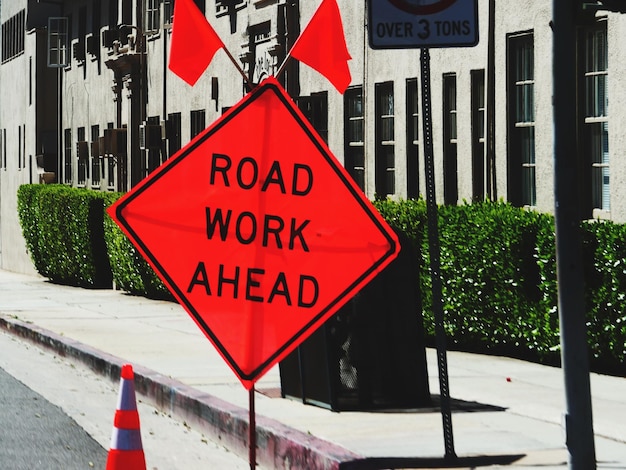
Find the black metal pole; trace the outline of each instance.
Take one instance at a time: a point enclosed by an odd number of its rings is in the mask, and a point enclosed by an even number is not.
[[[422,48],[420,57],[421,73],[422,108],[423,137],[425,158],[428,233],[432,291],[432,307],[435,320],[436,342],[440,391],[441,409],[443,424],[445,455],[446,459],[456,459],[454,447],[447,363],[446,342],[443,318],[442,289],[440,273],[440,250],[438,228],[438,212],[435,194],[434,163],[434,155],[432,134],[430,75],[430,56],[428,48]]]
[[[254,384],[249,391],[249,440],[248,438],[249,446],[249,459],[250,469],[253,470],[256,468],[256,427],[255,404],[255,389]]]
[[[561,355],[565,386],[566,410],[564,422],[570,469],[579,470],[592,470],[596,467],[589,372],[589,366],[584,297],[584,277],[582,261],[582,246],[580,230],[581,213],[578,198],[578,170],[575,157],[577,153],[576,142],[572,137],[576,134],[577,97],[576,88],[576,36],[575,13],[576,3],[569,0],[553,0],[553,59],[554,169],[558,303],[561,341]]]

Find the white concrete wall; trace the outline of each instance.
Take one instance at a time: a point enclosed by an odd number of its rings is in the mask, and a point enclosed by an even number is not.
[[[0,66],[0,83],[2,87],[0,106],[0,129],[6,129],[6,141],[2,143],[6,150],[6,167],[0,169],[0,268],[25,273],[35,273],[20,227],[17,210],[17,191],[20,185],[29,183],[37,177],[34,158],[36,154],[34,135],[35,131],[34,106],[29,99],[29,60],[36,50],[36,34],[25,34],[25,52]],[[25,7],[25,1],[2,2],[2,22],[11,17]],[[20,165],[18,159],[20,152],[25,163]],[[31,167],[29,155],[33,155],[33,161]]]
[[[626,113],[621,103],[626,102],[626,74],[623,69],[626,64],[626,47],[624,47],[624,39],[626,35],[626,20],[622,14],[608,14],[608,67],[609,71],[608,86],[609,108],[608,107],[609,124],[608,128],[609,134],[611,205],[610,214],[607,214],[611,220],[620,223],[626,223],[626,131]]]
[[[549,212],[554,210],[552,140],[552,58],[551,3],[540,0],[497,0],[496,5],[495,40],[495,108],[496,134],[495,145],[497,197],[507,199],[507,98],[506,93],[507,37],[511,34],[530,31],[534,34],[537,210]],[[364,91],[365,121],[366,193],[373,198],[375,191],[375,84],[390,81],[394,82],[395,120],[396,190],[393,198],[406,196],[406,79],[420,77],[420,49],[372,50],[367,41],[365,1],[337,0],[342,15],[348,48],[352,57],[349,63],[353,86],[362,86]],[[0,109],[0,129],[6,129],[7,167],[0,170],[0,267],[18,271],[32,271],[17,219],[15,194],[20,184],[29,182],[36,171],[17,167],[18,126],[26,125],[25,158],[36,155],[34,106],[28,104],[28,79],[16,81],[16,77],[28,77],[28,59],[36,60],[35,35],[26,35],[26,52],[0,67],[1,104]],[[146,117],[157,116],[164,121],[170,113],[181,112],[181,145],[190,140],[190,114],[192,110],[205,109],[207,126],[216,120],[225,108],[236,104],[244,95],[242,77],[223,50],[219,51],[196,85],[191,87],[167,69],[171,30],[163,29],[148,38],[146,59],[148,96]],[[484,69],[487,78],[488,0],[479,0],[480,43],[475,47],[431,49],[431,97],[437,197],[443,203],[442,144],[442,76],[454,72],[457,82],[457,118],[458,192],[460,201],[472,199],[471,96],[471,71]],[[86,140],[91,141],[91,125],[99,125],[101,136],[109,122],[116,122],[116,104],[113,100],[113,73],[104,62],[115,57],[102,47],[99,60],[87,54],[86,62],[80,66],[73,59],[71,66],[63,71],[61,129],[72,128],[74,153],[78,127],[85,127]],[[626,114],[619,106],[626,94],[626,76],[623,72],[626,54],[622,39],[626,34],[626,16],[608,13],[609,73],[609,125],[611,165],[611,212],[603,215],[619,222],[626,222],[625,172],[626,136],[621,130],[626,126]],[[249,50],[248,28],[266,21],[271,22],[271,36],[277,34],[277,11],[280,1],[250,2],[236,16],[235,33],[231,32],[230,18],[226,16],[215,18],[215,1],[207,0],[207,18],[237,61]],[[344,158],[343,97],[315,70],[300,64],[301,96],[328,91],[328,111],[329,147],[341,162]],[[300,0],[300,28],[305,27],[322,0]],[[15,0],[2,3],[2,21],[28,5],[26,0]],[[77,22],[79,5],[87,5],[89,18],[92,2],[85,0],[66,0],[65,8]],[[420,141],[420,192],[425,194],[424,147]],[[127,90],[122,91],[122,124],[129,124]],[[212,99],[212,77],[217,77],[219,89],[217,100]],[[102,23],[107,22],[107,1],[102,1]],[[424,133],[420,124],[420,140]],[[73,174],[78,172],[74,161]]]

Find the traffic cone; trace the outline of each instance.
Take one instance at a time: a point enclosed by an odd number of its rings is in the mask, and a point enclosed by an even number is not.
[[[134,376],[132,365],[126,364],[122,367],[120,383],[120,389],[111,440],[110,448],[107,459],[106,470],[146,470],[146,464],[142,444],[139,419],[135,395]]]

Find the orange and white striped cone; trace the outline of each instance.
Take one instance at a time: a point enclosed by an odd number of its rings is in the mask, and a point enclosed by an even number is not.
[[[142,444],[138,411],[136,401],[134,381],[134,372],[131,364],[126,364],[122,367],[120,383],[120,389],[111,440],[110,448],[107,459],[106,470],[146,470],[146,464]]]

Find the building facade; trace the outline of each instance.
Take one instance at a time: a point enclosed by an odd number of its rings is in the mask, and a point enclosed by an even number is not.
[[[199,81],[192,88],[167,69],[174,0],[14,0],[1,3],[2,59],[0,66],[0,268],[32,273],[17,217],[16,189],[23,183],[60,183],[102,191],[127,191],[243,97],[248,87],[224,51],[219,51]],[[476,47],[431,49],[431,101],[437,201],[446,205],[486,199],[505,199],[516,205],[552,213],[554,205],[553,187],[552,88],[552,39],[550,2],[535,0],[478,0],[479,43]],[[291,58],[278,79],[368,197],[414,198],[425,193],[419,49],[374,50],[369,47],[366,1],[338,0],[350,55],[351,84],[343,96],[315,71]],[[581,169],[579,186],[583,216],[626,222],[626,184],[620,176],[626,166],[626,136],[621,131],[626,112],[608,102],[622,102],[626,49],[620,45],[626,31],[626,20],[618,13],[583,10],[581,1],[578,17],[578,74],[573,78],[579,91],[577,149],[571,163]],[[320,0],[195,0],[238,64],[254,83],[277,73],[293,43],[320,4]]]

